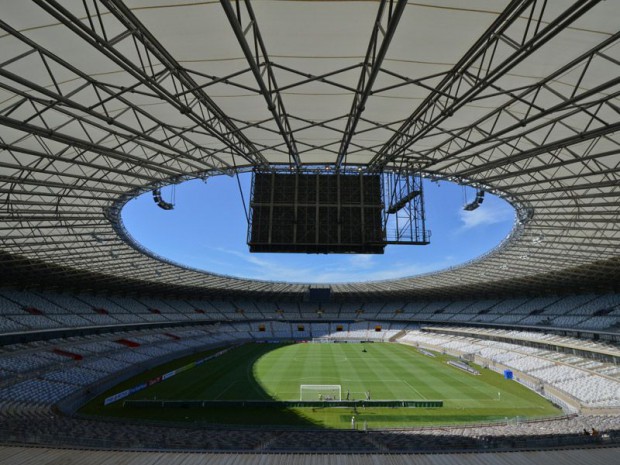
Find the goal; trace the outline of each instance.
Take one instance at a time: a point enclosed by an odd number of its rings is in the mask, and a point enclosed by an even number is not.
[[[300,401],[327,401],[332,400],[341,401],[341,385],[312,385],[304,384],[300,386]]]

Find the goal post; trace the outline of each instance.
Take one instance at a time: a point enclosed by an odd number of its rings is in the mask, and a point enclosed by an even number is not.
[[[320,385],[302,384],[300,387],[300,401],[322,401],[320,400],[329,401],[338,401],[342,400],[341,395],[341,385]]]

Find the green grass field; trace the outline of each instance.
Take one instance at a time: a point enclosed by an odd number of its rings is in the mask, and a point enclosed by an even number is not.
[[[367,424],[369,428],[418,426],[436,424],[470,423],[518,417],[541,417],[561,414],[560,410],[543,398],[515,382],[506,380],[499,374],[478,367],[481,375],[475,376],[448,365],[448,357],[438,354],[435,358],[423,355],[414,348],[400,344],[376,343],[372,344],[247,344],[232,350],[222,356],[133,395],[128,399],[189,400],[299,400],[299,384],[341,384],[343,399],[348,389],[351,399],[364,399],[368,390],[374,400],[444,400],[443,408],[265,408],[167,408],[137,409],[123,407],[122,401],[103,408],[103,398],[189,362],[190,358],[173,362],[121,384],[83,407],[81,413],[88,414],[154,420],[183,421],[244,425],[292,425],[304,427],[350,428],[351,415],[356,415],[357,425]],[[192,358],[197,359],[204,355],[200,354]]]

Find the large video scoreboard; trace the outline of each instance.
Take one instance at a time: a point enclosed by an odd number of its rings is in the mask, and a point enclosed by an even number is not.
[[[248,242],[251,252],[328,253],[365,253],[382,254],[385,246],[381,176],[377,174],[353,173],[324,173],[302,172],[291,173],[255,172],[252,179],[251,219],[248,235]]]

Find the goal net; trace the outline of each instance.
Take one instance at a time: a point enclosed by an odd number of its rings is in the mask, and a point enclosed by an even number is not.
[[[303,401],[334,401],[332,400],[341,401],[341,385],[300,385],[300,400]]]

